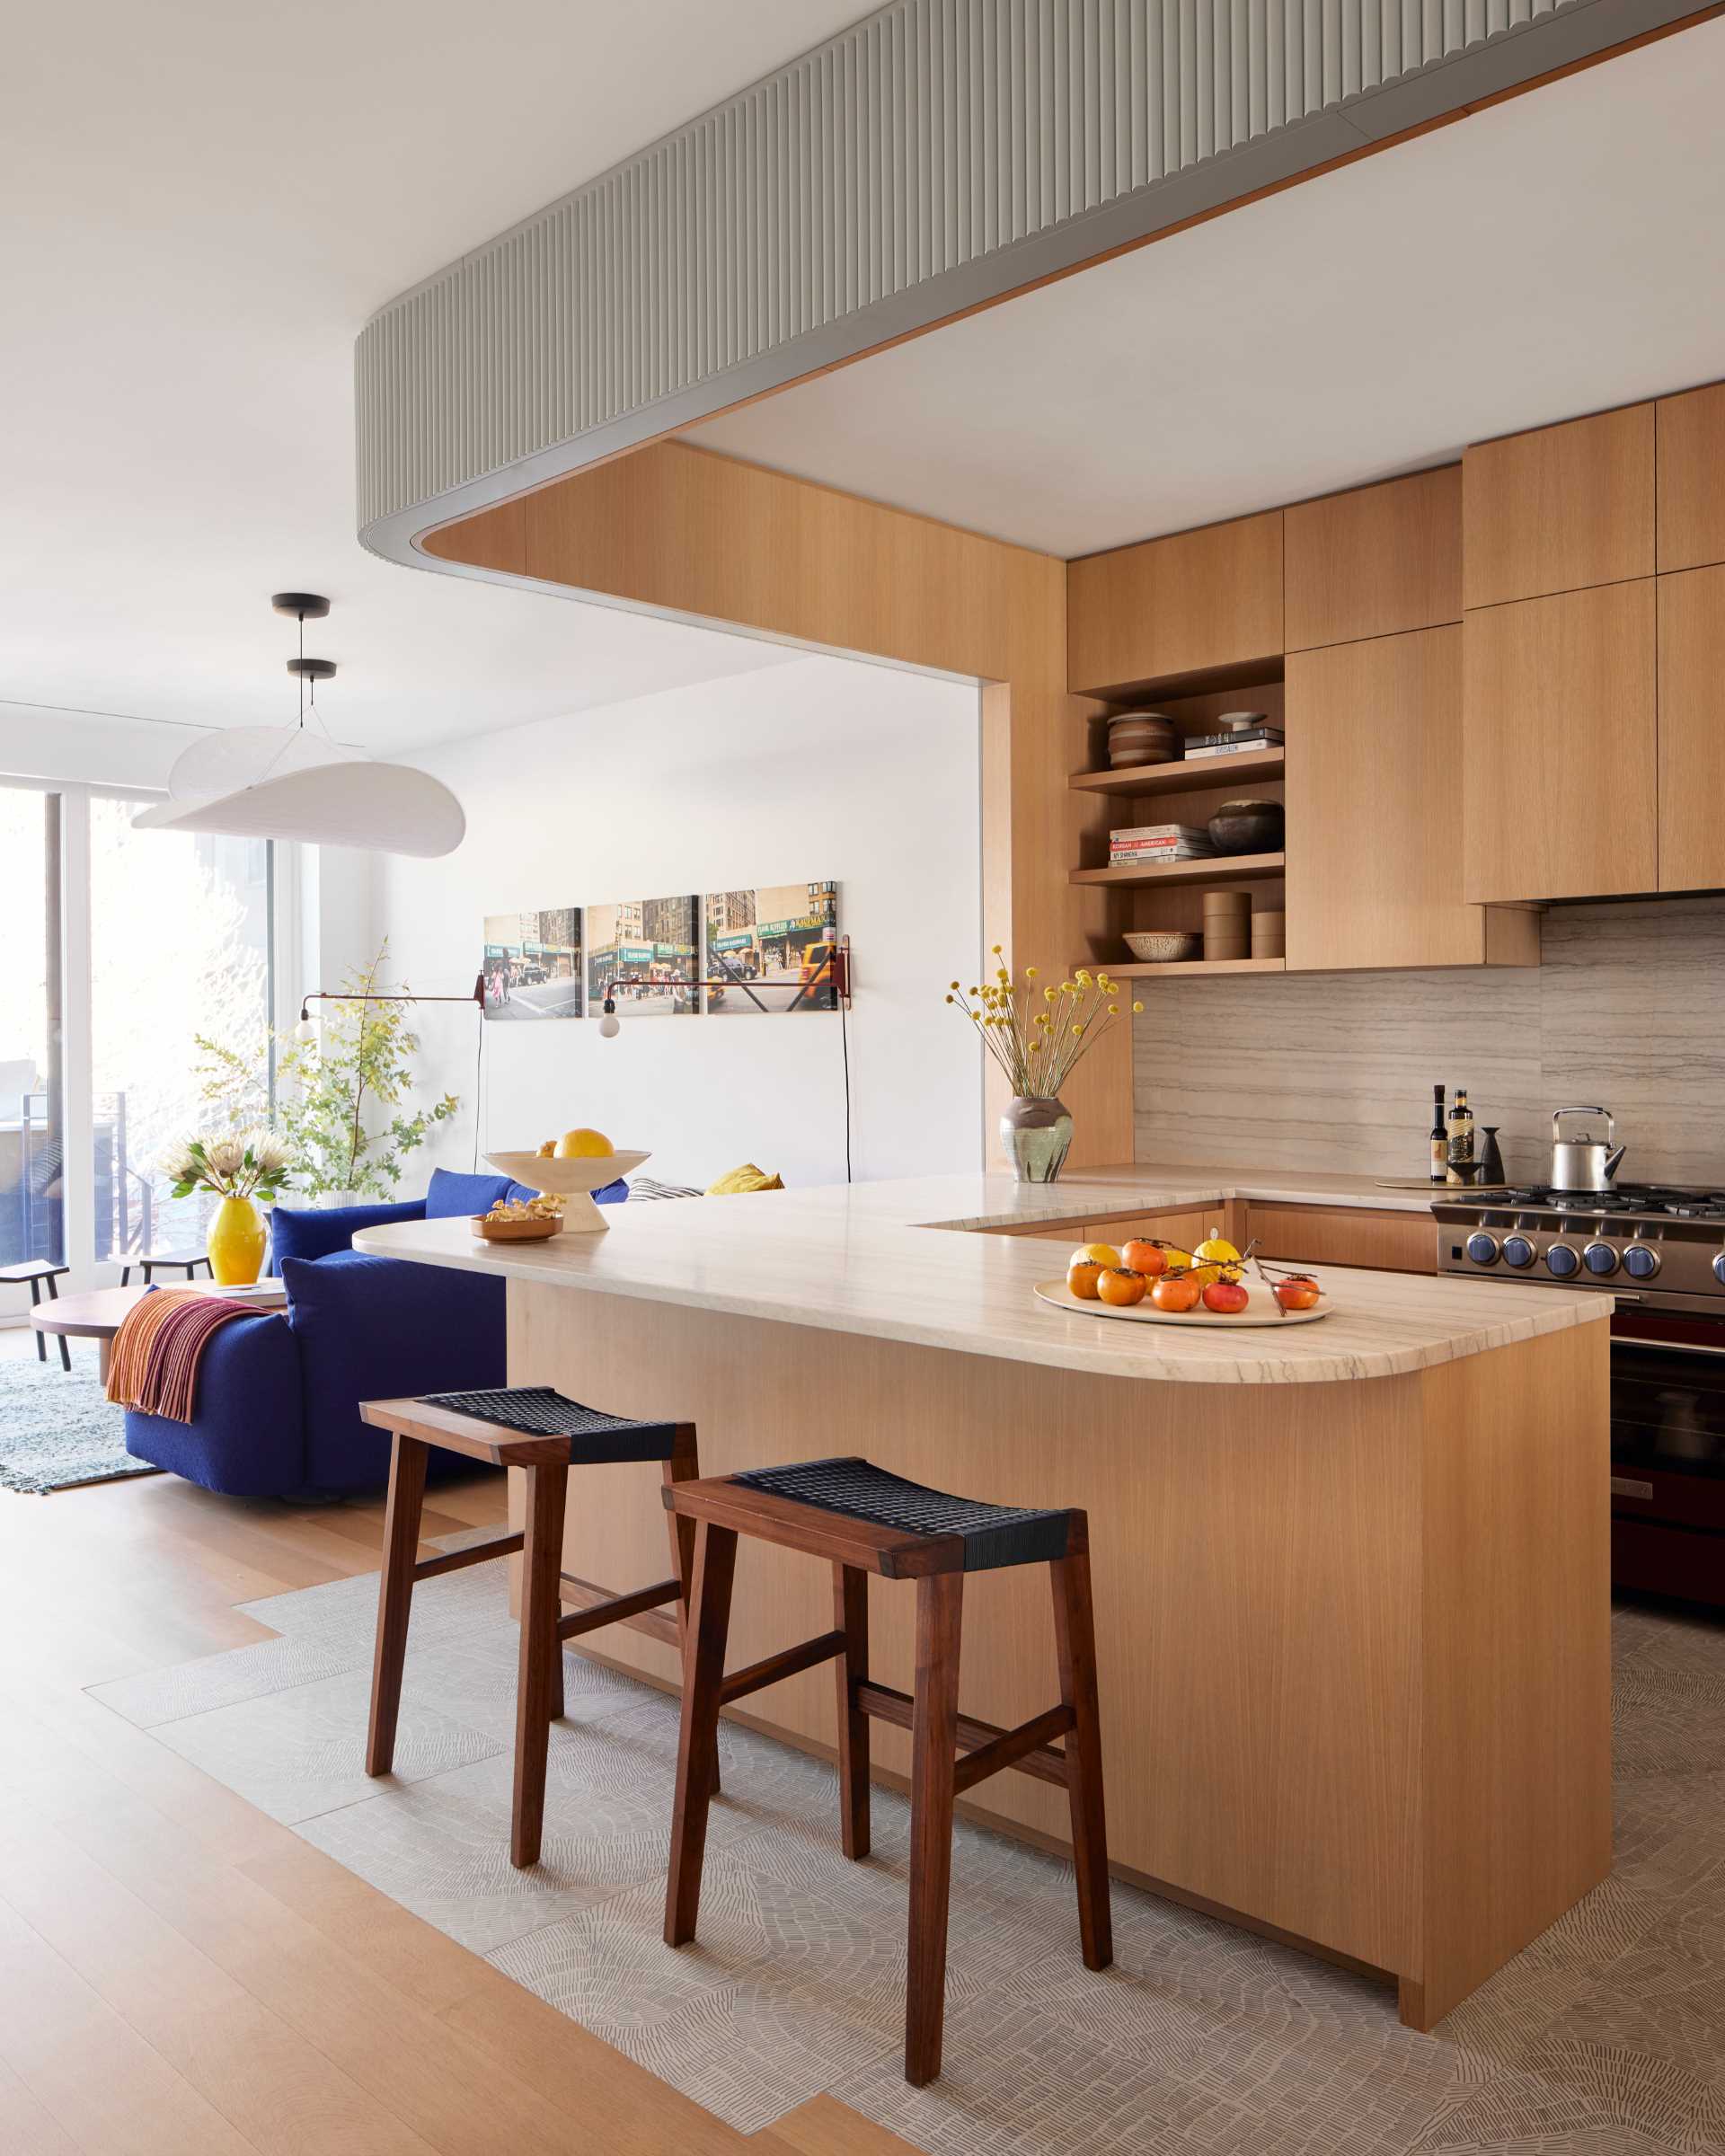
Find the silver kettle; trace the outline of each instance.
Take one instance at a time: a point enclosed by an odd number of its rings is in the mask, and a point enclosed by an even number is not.
[[[1614,1120],[1607,1108],[1597,1107],[1564,1107],[1553,1112],[1551,1183],[1556,1189],[1566,1191],[1603,1191],[1608,1188],[1623,1157],[1625,1147],[1614,1144]],[[1594,1139],[1589,1130],[1577,1139],[1565,1141],[1561,1132],[1561,1118],[1569,1116],[1605,1117],[1607,1132],[1604,1142]]]

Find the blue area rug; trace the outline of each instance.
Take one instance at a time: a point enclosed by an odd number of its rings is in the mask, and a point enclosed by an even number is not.
[[[98,1374],[95,1348],[73,1343],[73,1370],[63,1371],[54,1342],[49,1341],[49,1361],[44,1365],[32,1355],[0,1356],[0,1489],[35,1495],[128,1475],[159,1471],[125,1452],[123,1409],[106,1401]]]

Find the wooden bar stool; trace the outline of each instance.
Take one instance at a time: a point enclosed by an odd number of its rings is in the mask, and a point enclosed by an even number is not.
[[[909,1727],[913,1740],[906,2080],[920,2087],[940,2073],[954,1797],[1009,1766],[1068,1789],[1084,1963],[1094,1971],[1110,1966],[1112,1949],[1086,1516],[1081,1510],[1040,1511],[984,1504],[927,1489],[854,1457],[815,1462],[665,1487],[664,1501],[673,1515],[695,1524],[692,1641],[686,1657],[665,1932],[668,1944],[680,1947],[694,1938],[720,1708],[830,1658],[836,1664],[842,1842],[846,1856],[861,1860],[870,1848],[868,1717]],[[964,1573],[1044,1561],[1050,1567],[1060,1703],[1011,1731],[960,1715],[957,1701]],[[724,1664],[738,1536],[746,1534],[827,1560],[834,1567],[834,1630],[727,1675]],[[866,1576],[916,1581],[916,1692],[908,1696],[869,1680]]]
[[[620,1595],[562,1572],[561,1557],[570,1466],[659,1462],[668,1490],[699,1474],[694,1425],[640,1421],[585,1408],[543,1386],[361,1402],[361,1418],[393,1435],[366,1765],[368,1775],[386,1775],[392,1766],[414,1582],[521,1551],[523,1560],[510,1860],[520,1869],[537,1862],[541,1846],[550,1723],[563,1713],[562,1641],[620,1621],[683,1648],[692,1575],[694,1525],[672,1514],[669,1542],[677,1577]],[[526,1471],[526,1529],[420,1561],[417,1553],[428,1460],[433,1447]]]
[[[40,1306],[45,1285],[49,1300],[58,1300],[57,1280],[69,1272],[69,1267],[51,1260],[33,1259],[0,1268],[0,1285],[28,1285],[32,1310]],[[66,1335],[58,1336],[62,1368],[69,1373],[72,1365]],[[46,1361],[45,1335],[40,1329],[36,1333],[36,1351],[40,1361]]]
[[[128,1286],[133,1265],[141,1268],[145,1285],[152,1285],[155,1269],[182,1270],[186,1283],[190,1284],[199,1266],[213,1276],[213,1268],[206,1251],[194,1250],[155,1250],[134,1257],[122,1265],[120,1286]]]

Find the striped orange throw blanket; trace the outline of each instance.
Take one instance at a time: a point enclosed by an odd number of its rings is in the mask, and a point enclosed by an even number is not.
[[[220,1326],[248,1312],[243,1303],[208,1295],[196,1289],[157,1289],[146,1295],[122,1321],[113,1339],[107,1389],[109,1401],[184,1423],[193,1418],[199,1366],[207,1341]]]

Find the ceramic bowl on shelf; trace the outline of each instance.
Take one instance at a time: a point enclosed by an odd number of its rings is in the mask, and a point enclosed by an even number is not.
[[[1179,963],[1195,959],[1200,955],[1204,941],[1199,933],[1188,932],[1138,932],[1126,933],[1124,940],[1135,960],[1144,963]]]
[[[1172,720],[1159,711],[1143,711],[1116,713],[1108,724],[1108,755],[1110,768],[1163,764],[1183,759],[1184,737]]]
[[[1219,853],[1243,854],[1281,851],[1284,843],[1285,817],[1283,805],[1274,800],[1246,799],[1224,802],[1208,820],[1207,832]]]
[[[606,1229],[609,1224],[590,1193],[634,1171],[651,1156],[650,1151],[618,1151],[604,1155],[562,1158],[528,1152],[499,1152],[484,1156],[494,1170],[531,1188],[560,1197],[564,1199],[563,1233],[588,1233]]]

